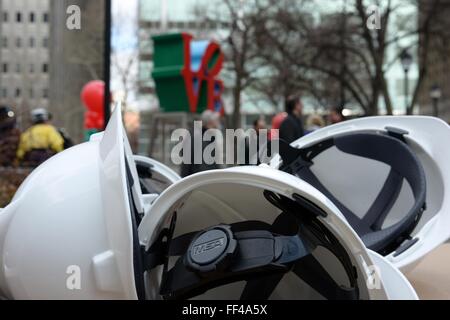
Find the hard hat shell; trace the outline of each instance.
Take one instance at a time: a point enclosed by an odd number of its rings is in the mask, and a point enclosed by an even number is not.
[[[271,223],[280,211],[271,205],[263,198],[263,191],[267,190],[288,197],[297,194],[314,204],[326,213],[326,217],[319,217],[320,221],[338,238],[350,257],[356,269],[361,299],[417,299],[416,293],[404,276],[385,259],[367,249],[339,211],[329,199],[312,186],[290,175],[271,168],[261,167],[240,167],[221,170],[214,170],[196,174],[173,184],[157,198],[139,226],[139,236],[142,246],[148,250],[157,239],[161,231],[165,229],[172,219],[174,212],[178,213],[175,231],[176,236],[207,228],[222,223],[228,224],[243,221],[256,220]],[[315,299],[319,297],[297,282],[283,280],[271,297],[277,299]],[[150,299],[160,299],[159,290],[161,283],[161,276],[156,270],[146,274],[146,296]],[[200,297],[206,299],[235,299],[239,297],[238,288],[231,286],[209,291]],[[374,264],[379,268],[379,286],[371,287],[367,281],[374,270]],[[334,260],[328,256],[322,259],[327,266],[336,272],[339,268]],[[386,283],[387,279],[397,286],[389,285],[387,290]]]
[[[136,155],[133,158],[137,168],[142,191],[142,198],[144,205],[143,213],[148,212],[149,208],[157,197],[168,187],[182,178],[173,170],[167,166],[153,159],[142,156]]]
[[[391,127],[404,133],[403,137],[408,146],[417,157],[424,169],[426,181],[426,209],[412,234],[412,241],[400,251],[392,253],[386,256],[388,260],[403,271],[411,270],[426,254],[450,238],[450,197],[447,196],[450,189],[450,149],[445,145],[450,139],[450,128],[447,123],[437,118],[421,116],[394,116],[382,117],[370,117],[352,120],[333,125],[316,131],[303,137],[291,144],[297,148],[309,147],[329,138],[343,134],[358,133],[377,133]],[[332,188],[338,198],[348,206],[360,211],[366,210],[368,204],[355,195],[355,187],[359,193],[374,194],[374,187],[384,175],[383,168],[372,161],[368,162],[360,159],[348,159],[338,153],[330,153],[330,157],[322,153],[319,160],[321,169],[317,168],[315,173]],[[389,214],[400,215],[407,210],[410,200],[407,195],[402,195],[408,191],[402,189],[401,196]],[[271,160],[270,167],[279,168],[282,163],[281,158],[277,155]],[[344,184],[348,186],[351,180],[353,188],[344,188]],[[345,168],[337,164],[339,159],[339,164],[346,164]]]
[[[147,167],[150,171],[152,175],[160,175],[154,179],[162,179],[160,182],[167,186],[172,184],[182,179],[177,172],[165,165],[153,159],[135,154],[134,159],[137,167]]]
[[[31,111],[31,119],[33,122],[42,121],[48,121],[50,117],[50,115],[48,111],[46,109],[42,108],[36,108]]]
[[[12,299],[137,299],[139,287],[135,274],[136,248],[138,244],[132,212],[132,202],[128,184],[134,175],[136,181],[135,168],[127,178],[127,162],[132,155],[126,154],[127,145],[122,125],[120,111],[116,110],[104,134],[95,135],[91,141],[67,150],[55,156],[40,166],[30,175],[19,189],[10,205],[0,211],[0,295]]]

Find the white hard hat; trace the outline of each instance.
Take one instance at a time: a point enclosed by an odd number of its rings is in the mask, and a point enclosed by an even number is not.
[[[94,136],[90,142],[82,144],[58,154],[39,167],[30,175],[19,189],[10,205],[0,212],[0,295],[15,299],[136,299],[143,293],[141,275],[137,269],[140,249],[136,231],[136,218],[138,210],[142,210],[142,203],[129,201],[139,190],[139,185],[134,164],[130,162],[130,154],[125,151],[128,147],[123,131],[120,111],[115,111],[105,133]]]
[[[33,123],[41,121],[48,121],[50,117],[50,115],[48,111],[46,109],[42,108],[36,108],[31,111],[31,119]]]
[[[404,276],[385,259],[371,250],[367,249],[333,203],[312,186],[290,175],[271,168],[259,167],[239,167],[225,170],[214,170],[196,174],[175,183],[157,198],[138,228],[141,245],[145,248],[146,296],[150,299],[174,299],[198,297],[204,299],[322,299],[417,299],[414,290]],[[374,273],[377,280],[372,282]]]
[[[292,143],[290,147],[281,142],[280,149],[281,157],[277,156],[271,161],[271,166],[293,174],[317,188],[335,204],[360,236],[367,247],[382,254],[397,267],[405,271],[411,269],[429,252],[450,238],[450,197],[446,196],[450,187],[450,150],[446,145],[450,138],[450,127],[440,119],[420,116],[371,117],[353,120],[337,124],[314,132]]]

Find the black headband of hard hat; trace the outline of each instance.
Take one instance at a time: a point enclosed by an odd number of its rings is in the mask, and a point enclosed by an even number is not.
[[[359,299],[356,271],[346,251],[332,233],[319,221],[317,214],[320,210],[320,216],[327,215],[305,199],[297,195],[293,195],[294,200],[265,190],[264,195],[269,202],[283,211],[272,225],[257,221],[248,221],[225,225],[218,225],[204,230],[183,235],[172,239],[176,221],[176,213],[174,213],[170,227],[162,231],[157,239],[145,253],[145,269],[149,271],[164,264],[160,295],[166,299],[187,299],[203,293],[210,289],[230,283],[241,281],[247,282],[240,299],[268,299],[286,273],[291,271],[327,299]],[[326,247],[342,263],[349,279],[350,287],[339,285],[316,259],[311,252],[318,246]],[[169,258],[179,256],[174,266],[169,270]]]

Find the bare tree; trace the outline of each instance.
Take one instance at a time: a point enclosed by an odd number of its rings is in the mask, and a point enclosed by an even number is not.
[[[120,86],[124,93],[123,99],[126,104],[130,95],[130,93],[136,91],[138,87],[138,74],[137,70],[138,60],[138,52],[136,43],[126,43],[125,46],[119,42],[118,47],[113,47],[112,57],[111,62],[113,75],[117,76],[120,82]],[[114,13],[113,21],[114,23],[113,32],[118,39],[129,39],[138,38],[138,29],[137,24],[132,22],[133,18],[129,12],[121,12],[123,11]]]
[[[436,18],[437,10],[441,4],[440,0],[429,0],[426,8],[421,7],[422,1],[418,0],[396,1],[389,0],[380,15],[381,27],[372,33],[367,26],[368,17],[367,8],[363,0],[355,0],[355,7],[362,26],[363,31],[362,35],[374,66],[373,79],[373,100],[380,90],[384,99],[388,114],[392,114],[392,105],[390,93],[387,86],[386,73],[393,63],[399,62],[400,54],[395,57],[393,61],[389,62],[385,60],[387,48],[391,46],[398,46],[401,39],[409,38],[410,43],[409,49],[414,50],[418,53],[419,61],[423,62],[427,60],[429,48],[429,39],[431,31],[430,26],[431,21]],[[390,37],[388,31],[389,23],[394,13],[400,9],[404,4],[413,6],[416,13],[421,16],[418,20],[418,25],[408,28],[400,34]],[[419,70],[419,75],[413,93],[413,97],[406,111],[407,114],[412,114],[415,105],[424,79],[427,73],[427,63],[422,63]],[[373,101],[371,113],[374,113],[375,105]]]
[[[98,22],[99,19],[98,12],[94,10],[83,10],[90,7],[87,4],[86,6],[82,8],[82,25],[85,27],[78,31],[75,31],[70,34],[72,38],[73,44],[67,54],[67,62],[79,66],[87,71],[92,79],[101,79],[104,75],[98,72],[102,70],[104,55],[103,49],[104,37],[104,25]],[[85,30],[87,25],[89,26],[89,30]]]
[[[124,96],[123,98],[124,102],[128,101],[129,94],[137,89],[138,85],[137,84],[137,74],[135,70],[138,60],[138,56],[137,52],[133,52],[121,55],[115,52],[114,52],[112,56],[112,63],[115,69],[120,80],[121,86],[124,92]]]
[[[445,5],[442,1],[438,0],[430,1],[424,1],[416,0],[416,6],[421,9],[422,14],[419,16],[420,30],[418,30],[419,38],[416,43],[419,62],[420,63],[418,80],[413,91],[412,99],[408,108],[407,113],[412,115],[414,106],[417,104],[420,93],[423,89],[424,82],[428,75],[428,63],[433,62],[429,60],[429,54],[431,47],[431,36],[435,37],[445,42],[449,37],[450,34],[447,29],[447,17],[439,14],[441,7]],[[445,52],[444,57],[447,58],[447,52]]]
[[[52,0],[50,3],[52,15],[52,24],[63,27],[50,28],[50,38],[52,50],[50,50],[50,110],[54,117],[53,121],[55,125],[65,128],[75,142],[83,141],[83,116],[85,109],[80,98],[80,93],[84,85],[92,80],[102,79],[104,68],[103,50],[104,46],[104,10],[105,6],[103,0],[94,1],[84,0]],[[81,30],[70,30],[65,28],[67,16],[65,12],[69,5],[78,5],[81,10]]]
[[[206,19],[226,25],[227,34],[224,48],[227,54],[227,74],[231,74],[231,87],[234,107],[233,125],[238,127],[242,92],[250,87],[263,93],[274,104],[294,93],[303,92],[315,98],[321,104],[339,106],[343,107],[347,104],[359,106],[365,115],[375,115],[380,113],[380,100],[384,101],[387,114],[393,114],[393,105],[387,77],[393,65],[400,63],[400,54],[403,43],[407,40],[409,50],[417,52],[420,64],[418,78],[413,89],[412,98],[406,112],[411,114],[427,73],[427,59],[429,48],[429,38],[431,34],[435,35],[437,31],[430,26],[441,4],[441,0],[428,0],[426,7],[421,0],[374,1],[356,0],[344,0],[341,6],[332,11],[322,12],[318,21],[316,13],[322,10],[323,3],[315,0],[259,0],[246,1],[226,0],[222,6],[215,6],[216,11],[203,9],[202,14]],[[405,15],[405,5],[410,8],[405,25],[399,26],[399,17]],[[394,57],[387,53],[398,52]]]
[[[240,119],[241,114],[242,94],[260,79],[258,73],[261,67],[261,56],[255,41],[259,27],[257,25],[262,20],[256,18],[269,8],[267,4],[262,4],[257,0],[226,0],[224,1],[213,1],[208,7],[197,7],[195,10],[197,15],[204,23],[217,26],[220,30],[219,34],[223,35],[220,40],[226,57],[224,75],[226,82],[231,84],[233,107],[233,113],[230,127],[236,128],[241,126]]]
[[[326,104],[335,99],[337,88],[329,83],[328,78],[322,73],[314,71],[310,65],[312,53],[308,39],[314,31],[312,17],[304,6],[309,1],[280,0],[282,1],[269,1],[270,9],[254,17],[260,21],[253,23],[258,27],[256,40],[258,47],[258,52],[267,71],[256,84],[256,88],[267,95],[277,105],[280,101],[284,101],[292,94],[306,93],[313,97],[322,104]]]
[[[389,29],[393,21],[393,17],[402,5],[413,6],[418,12],[420,1],[407,0],[375,2],[378,6],[374,12],[370,10],[373,3],[361,0],[346,1],[341,9],[323,16],[320,22],[308,18],[303,7],[308,5],[309,11],[318,11],[320,4],[313,0],[299,2],[292,0],[271,1],[272,9],[265,18],[266,23],[258,25],[263,27],[258,34],[263,38],[259,41],[262,52],[267,52],[265,57],[268,64],[274,66],[283,82],[278,78],[274,79],[278,85],[287,84],[297,77],[296,72],[303,72],[300,83],[313,84],[303,88],[313,96],[327,94],[336,96],[336,90],[340,91],[341,104],[352,101],[359,105],[365,114],[374,115],[379,113],[379,97],[384,99],[387,113],[392,114],[393,108],[386,75],[391,67],[399,61],[399,55],[387,62],[387,52],[390,47],[398,47],[402,39],[409,38],[410,48],[419,51],[420,61],[425,61],[428,51],[427,40],[430,34],[430,22],[435,16],[440,0],[430,0],[428,8],[422,15],[418,24],[407,28],[401,33],[393,32],[393,37]],[[417,101],[417,96],[426,73],[426,64],[422,63],[409,110],[409,114]],[[288,78],[284,75],[286,66],[279,63],[281,58],[284,64],[289,64],[292,71]],[[331,91],[324,90],[324,83],[340,84]],[[372,29],[369,23],[373,14],[380,24]]]

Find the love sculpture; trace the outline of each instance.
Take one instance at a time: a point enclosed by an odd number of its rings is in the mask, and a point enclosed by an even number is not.
[[[224,63],[224,56],[218,44],[211,41],[193,41],[192,35],[185,33],[159,35],[154,37],[153,69],[152,76],[155,82],[156,90],[161,109],[166,112],[183,112],[200,113],[207,109],[223,113],[223,105],[221,97],[223,90],[223,83],[218,77]]]

